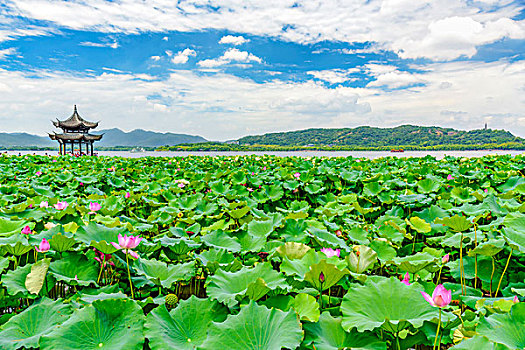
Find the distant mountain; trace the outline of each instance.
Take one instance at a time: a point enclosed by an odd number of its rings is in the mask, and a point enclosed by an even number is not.
[[[106,147],[125,146],[132,147],[136,146],[147,147],[158,147],[167,145],[171,146],[183,143],[191,143],[206,142],[207,140],[199,136],[195,136],[183,134],[167,133],[161,133],[137,129],[130,132],[125,132],[117,128],[97,131],[92,134],[98,134],[105,133],[101,141],[95,143],[95,147]],[[56,142],[51,140],[46,136],[40,136],[23,133],[0,133],[0,147],[4,148],[13,147],[28,147],[32,146],[39,147],[50,147],[57,146]]]
[[[14,146],[19,147],[26,147],[30,146],[43,147],[51,147],[56,145],[56,142],[52,141],[49,137],[44,137],[30,134],[26,133],[0,133],[0,147],[10,147]]]
[[[137,129],[130,132],[125,132],[119,129],[115,128],[113,129],[102,130],[93,133],[99,134],[104,133],[104,136],[101,141],[96,143],[97,146],[103,147],[126,146],[158,147],[168,145],[177,145],[183,143],[193,143],[206,142],[207,140],[200,136],[196,136],[184,134],[166,133],[161,133]]]
[[[290,146],[343,146],[376,147],[386,146],[390,147],[401,146],[417,146],[422,147],[444,145],[469,145],[492,144],[519,143],[525,144],[525,139],[515,136],[508,131],[487,129],[466,131],[449,128],[416,126],[412,125],[404,125],[399,127],[389,128],[382,128],[365,126],[353,128],[329,129],[309,129],[297,131],[272,133],[256,136],[246,136],[238,140],[239,145],[267,145]]]

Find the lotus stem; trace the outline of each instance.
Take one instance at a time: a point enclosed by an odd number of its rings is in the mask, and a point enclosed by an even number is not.
[[[477,270],[478,272],[477,265],[477,253],[475,256],[475,272],[474,287],[476,290],[477,286]],[[477,248],[477,225],[474,226],[475,232],[475,248]]]
[[[463,239],[463,232],[461,233],[460,244],[460,280],[462,292],[462,295],[466,295],[465,284],[464,268],[463,259],[462,247]]]
[[[511,248],[506,264],[499,281],[495,295],[495,297],[497,297],[502,281],[509,264],[512,254],[512,248]]]
[[[128,259],[128,255],[126,252],[126,258],[127,268],[128,278],[130,286],[132,299],[134,299],[134,295],[132,282],[130,274],[129,263]]]
[[[439,284],[440,282],[440,278],[443,266],[443,264],[440,268],[436,284]]]
[[[441,320],[442,312],[440,307],[439,310],[439,318],[438,325],[435,338],[433,349],[434,350],[436,349],[437,342],[439,337],[438,337],[440,329],[441,324]],[[437,349],[440,349],[440,345],[442,344],[439,344],[439,348]]]
[[[492,264],[492,269],[490,283],[489,296],[492,297],[492,284],[494,272],[495,271],[494,258],[495,257],[491,256]]]
[[[102,274],[103,268],[101,263],[100,265],[100,269],[99,274],[97,279],[97,283],[98,285]]]

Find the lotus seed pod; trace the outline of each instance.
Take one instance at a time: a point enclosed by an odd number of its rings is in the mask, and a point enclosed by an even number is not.
[[[170,309],[175,308],[179,300],[176,294],[168,294],[166,297],[165,303],[167,308]]]

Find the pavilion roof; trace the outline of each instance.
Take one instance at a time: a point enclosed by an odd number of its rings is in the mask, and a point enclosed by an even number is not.
[[[98,127],[98,122],[90,122],[83,119],[78,113],[76,105],[75,104],[73,113],[68,119],[61,121],[57,119],[57,121],[53,121],[54,126],[58,128],[77,130],[78,129],[89,129]]]
[[[49,137],[53,140],[74,141],[82,141],[86,142],[91,141],[98,141],[102,139],[103,135],[104,134],[98,135],[87,134],[81,133],[63,133],[59,134],[55,133],[53,134],[49,134]]]

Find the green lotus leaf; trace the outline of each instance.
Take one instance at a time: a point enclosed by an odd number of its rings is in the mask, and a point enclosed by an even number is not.
[[[434,223],[441,224],[447,226],[451,229],[456,232],[460,232],[467,231],[472,225],[472,224],[466,217],[457,215],[452,216],[454,217],[437,218]]]
[[[277,248],[276,252],[282,257],[286,256],[290,260],[303,258],[306,254],[311,248],[308,246],[302,243],[290,242],[286,242],[285,244]]]
[[[21,267],[20,266],[13,270],[10,270],[3,274],[2,273],[1,280],[2,284],[6,287],[8,294],[12,296],[16,296],[20,293],[25,296],[28,296],[29,292],[25,286],[25,282],[28,274],[30,273],[32,265],[28,264]]]
[[[310,266],[319,262],[324,258],[326,259],[325,255],[316,251],[310,248],[301,258],[294,259],[292,260],[285,256],[283,257],[282,262],[280,266],[280,271],[289,276],[293,276],[295,275],[297,279],[302,280],[304,279],[304,275],[309,271]]]
[[[42,350],[52,350],[56,349],[67,350],[75,350],[79,349],[90,350],[100,349],[119,350],[123,349],[136,350],[143,349],[144,338],[143,329],[145,317],[141,308],[136,302],[128,299],[107,299],[105,300],[97,300],[74,313],[67,321],[50,333],[41,338],[40,345]]]
[[[49,268],[51,259],[46,258],[41,260],[40,260],[33,264],[30,272],[27,276],[25,282],[25,286],[28,291],[32,294],[38,294],[42,288],[44,284],[44,280],[47,274],[48,268]]]
[[[308,339],[312,339],[312,342],[316,349],[320,350],[324,350],[355,349],[378,350],[387,350],[387,345],[370,332],[360,333],[353,329],[349,332],[345,332],[341,324],[343,320],[339,317],[332,317],[328,312],[324,312],[317,323],[307,323],[303,325]]]
[[[54,301],[47,298],[35,303],[21,313],[14,316],[3,326],[0,332],[0,348],[6,350],[24,348],[38,348],[40,339],[44,335],[49,333],[61,325],[69,318],[72,311],[71,306],[65,303],[61,300]]]
[[[341,270],[337,268],[335,264],[328,263],[326,259],[324,259],[317,263],[309,266],[309,270],[305,273],[304,280],[310,283],[318,290],[325,290],[329,288],[339,282],[345,275],[349,274],[349,272],[346,268]],[[321,274],[324,276],[324,281],[321,275]]]
[[[236,238],[231,237],[225,232],[221,230],[217,230],[209,233],[205,235],[201,240],[208,246],[221,249],[225,249],[232,252],[237,252],[241,251],[241,245]]]
[[[8,268],[10,263],[9,259],[6,257],[4,258],[0,258],[0,274],[2,274],[4,270]]]
[[[133,264],[138,273],[149,278],[152,282],[165,288],[170,288],[173,283],[181,280],[186,281],[195,276],[195,261],[182,264],[168,264],[154,259],[148,260],[144,259],[140,259]]]
[[[393,259],[393,263],[398,266],[400,270],[409,272],[410,273],[416,273],[430,265],[434,263],[438,259],[432,255],[427,252],[421,252],[413,255],[409,255],[404,257],[397,257]]]
[[[507,314],[494,314],[481,320],[479,325],[476,330],[480,335],[484,336],[494,343],[504,345],[513,350],[516,349],[525,349],[525,303],[520,302],[513,305],[509,313]]]
[[[381,327],[388,331],[395,333],[404,329],[411,325],[417,328],[422,326],[424,321],[431,321],[438,317],[438,310],[430,305],[421,294],[422,288],[416,283],[407,286],[395,278],[387,278],[376,279],[368,278],[364,285],[353,286],[344,297],[341,306],[343,317],[342,326],[347,331],[355,328],[360,332],[371,330]]]
[[[351,252],[346,258],[347,263],[350,271],[360,274],[370,268],[377,260],[377,253],[372,249],[366,246],[361,245],[353,248],[357,250],[357,252]]]
[[[265,281],[261,278],[257,278],[256,281],[253,282],[249,284],[246,293],[247,297],[252,300],[256,301],[258,300],[267,294],[270,290],[270,289]]]
[[[353,227],[347,234],[350,241],[355,242],[359,244],[365,245],[369,243],[368,234],[368,232],[362,228],[358,227]]]
[[[231,350],[258,350],[262,349],[269,350],[294,349],[298,348],[303,337],[303,332],[299,321],[294,311],[285,312],[275,309],[270,310],[251,301],[247,306],[243,307],[238,315],[230,316],[223,323],[214,323],[210,326],[208,338],[201,348],[205,350],[227,349]]]
[[[520,213],[511,213],[506,216],[504,220],[504,224],[507,228],[503,231],[505,237],[509,244],[513,249],[518,250],[522,253],[525,253],[525,215]]]
[[[301,321],[302,320],[313,322],[317,322],[319,320],[320,312],[319,305],[314,297],[310,295],[304,293],[300,293],[295,296],[294,300],[293,307],[299,316]]]
[[[428,193],[435,192],[439,190],[441,186],[441,184],[434,179],[430,178],[426,178],[421,180],[417,182],[418,190],[419,192],[427,194]]]
[[[248,225],[248,233],[256,237],[268,237],[275,227],[272,219],[269,220],[259,221],[255,220],[251,221]]]
[[[377,258],[383,263],[390,261],[396,257],[396,251],[389,243],[382,240],[372,240],[374,241],[370,242],[369,247],[374,250],[377,254]]]
[[[62,234],[56,234],[52,236],[53,237],[49,240],[50,248],[60,253],[67,251],[70,249],[77,243],[75,239],[73,238],[68,237]]]
[[[23,220],[13,220],[5,219],[0,217],[0,237],[8,237],[15,234],[20,234],[22,229],[24,228],[24,226],[28,225],[28,223],[31,228],[34,228],[34,224],[30,224],[27,221]]]
[[[15,255],[16,256],[20,256],[32,250],[34,248],[26,241],[25,237],[17,236],[12,236],[9,238],[12,238],[12,243],[7,243],[2,244],[3,250],[9,254]]]
[[[500,252],[500,251],[504,249],[505,244],[505,240],[503,239],[491,239],[487,241],[480,244],[474,249],[470,250],[468,254],[469,256],[480,255],[489,256],[493,256]]]
[[[209,284],[207,288],[207,293],[211,299],[215,299],[231,307],[237,304],[236,297],[245,295],[250,284],[256,282],[257,278],[261,278],[271,290],[278,288],[289,291],[292,288],[287,284],[283,275],[273,269],[269,263],[261,263],[252,268],[245,267],[236,272],[227,272],[219,269],[214,276],[209,277]]]
[[[158,307],[148,314],[145,325],[145,334],[149,341],[149,345],[152,350],[176,349],[185,350],[192,350],[199,346],[206,340],[208,328],[212,321],[221,322],[226,318],[227,313],[227,309],[215,301],[211,301],[207,299],[199,299],[192,295],[189,299],[180,301],[177,307],[169,312],[164,305]]]
[[[221,249],[211,248],[211,249],[204,251],[195,257],[200,260],[204,266],[206,266],[214,274],[218,268],[221,267],[223,268],[229,265],[235,260],[235,256],[230,252],[226,251],[225,249]]]
[[[104,225],[102,225],[92,222],[90,222],[87,226],[83,226],[78,229],[75,236],[77,240],[81,241],[87,245],[90,245],[92,241],[99,242],[103,241],[108,242],[118,242],[118,235],[119,233],[123,235],[128,233],[127,228],[109,228]]]
[[[57,280],[69,283],[74,281],[80,285],[85,286],[96,283],[98,277],[99,269],[95,261],[89,261],[85,256],[78,253],[70,253],[59,260],[52,261],[49,267],[49,273],[53,275]]]
[[[486,337],[475,335],[474,337],[462,340],[460,343],[450,348],[456,350],[471,350],[475,349],[492,350],[505,350],[509,348],[502,349],[502,347],[490,342]]]
[[[307,232],[310,236],[316,240],[322,245],[326,245],[330,247],[337,248],[342,248],[348,251],[348,247],[345,241],[334,234],[326,230],[322,230],[314,227],[310,227]]]
[[[429,233],[431,230],[431,225],[424,220],[416,216],[414,216],[409,219],[411,220],[407,220],[407,224],[413,229],[419,233]]]
[[[164,247],[168,247],[174,254],[181,255],[185,254],[191,251],[196,248],[201,246],[201,243],[196,243],[189,239],[184,238],[176,239],[178,238],[161,237],[160,244]]]

